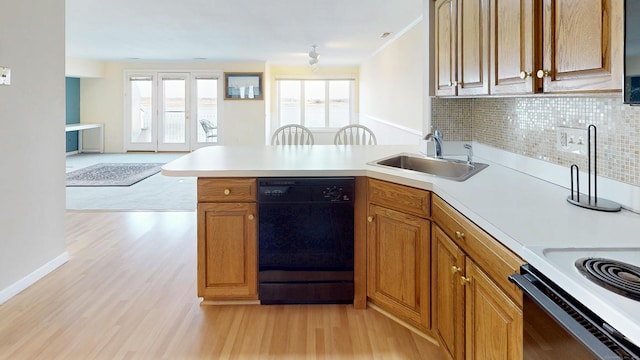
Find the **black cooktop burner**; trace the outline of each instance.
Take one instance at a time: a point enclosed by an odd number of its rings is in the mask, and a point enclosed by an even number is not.
[[[593,282],[611,291],[629,298],[640,301],[640,267],[615,260],[603,258],[582,258],[575,261],[575,265],[580,272],[587,278]]]

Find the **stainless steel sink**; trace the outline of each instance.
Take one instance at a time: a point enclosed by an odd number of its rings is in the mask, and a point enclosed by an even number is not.
[[[487,164],[475,162],[471,163],[464,161],[452,159],[439,159],[422,156],[417,154],[401,153],[369,163],[369,164],[382,167],[393,168],[428,174],[456,181],[464,181],[488,166]]]

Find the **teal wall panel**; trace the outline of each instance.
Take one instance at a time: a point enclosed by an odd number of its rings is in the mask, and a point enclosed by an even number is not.
[[[80,123],[80,79],[67,77],[66,80],[66,124]],[[69,152],[78,150],[78,131],[66,133],[66,151]]]

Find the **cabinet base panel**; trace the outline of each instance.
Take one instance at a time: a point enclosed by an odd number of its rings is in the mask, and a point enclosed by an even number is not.
[[[432,337],[431,334],[420,329],[399,318],[375,304],[369,301],[368,300],[367,306],[380,313],[415,333],[421,337],[432,343],[440,348],[440,345],[436,338]]]
[[[354,300],[354,291],[353,282],[329,282],[327,283],[263,283],[259,284],[259,297],[262,304],[351,304]]]
[[[200,304],[201,306],[216,305],[260,305],[260,301],[258,300],[215,300],[203,299]]]

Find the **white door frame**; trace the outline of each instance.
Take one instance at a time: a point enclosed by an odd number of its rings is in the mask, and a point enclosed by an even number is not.
[[[142,71],[125,71],[124,82],[124,126],[123,131],[125,151],[131,150],[136,151],[157,151],[157,115],[156,117],[157,88],[156,84],[158,75],[154,72]],[[132,103],[133,95],[131,89],[131,79],[149,80],[152,82],[151,87],[151,105],[149,110],[150,122],[147,124],[139,124],[141,132],[145,130],[150,131],[150,138],[148,142],[136,142],[132,140],[132,130],[133,122]]]
[[[223,117],[224,102],[223,72],[217,70],[211,71],[169,70],[165,71],[155,70],[124,70],[124,115],[123,120],[124,151],[191,151],[201,147],[221,144],[224,132]],[[185,143],[162,143],[163,128],[160,117],[162,110],[162,78],[185,78],[185,87],[186,105],[185,114],[186,119],[185,138]],[[133,142],[131,133],[132,121],[132,102],[130,78],[149,78],[152,82],[152,97],[150,126],[151,136],[150,142]],[[217,141],[213,143],[209,142],[198,142],[198,133],[200,125],[197,103],[197,79],[217,79],[217,107],[216,111],[217,133]]]
[[[193,120],[191,122],[191,151],[206,146],[211,146],[213,143],[198,141],[198,134],[202,125],[198,122],[204,116],[198,113],[197,98],[198,98],[197,87],[197,79],[213,79],[217,80],[217,105],[216,112],[217,134],[217,141],[212,145],[217,145],[221,144],[222,142],[224,131],[224,124],[222,120],[223,116],[224,103],[224,90],[223,71],[195,71],[191,73],[191,95],[191,112]]]
[[[190,115],[191,102],[190,97],[191,89],[190,82],[191,78],[189,72],[159,72],[157,78],[157,84],[158,88],[157,93],[157,120],[157,151],[190,151],[191,136]],[[165,110],[164,80],[184,80],[184,98],[185,102],[184,106],[185,116],[183,125],[184,129],[184,137],[183,142],[168,143],[164,141],[164,130],[168,120],[164,118]]]

